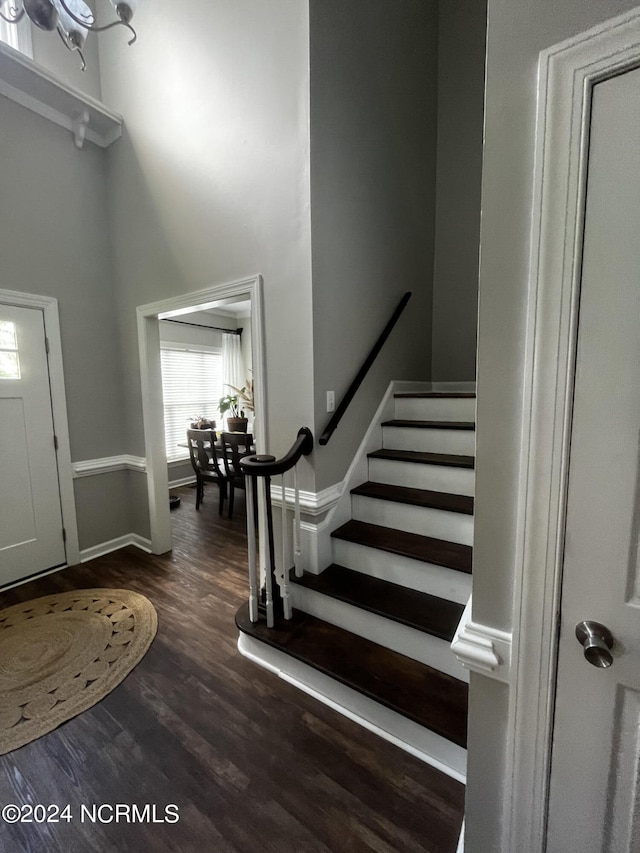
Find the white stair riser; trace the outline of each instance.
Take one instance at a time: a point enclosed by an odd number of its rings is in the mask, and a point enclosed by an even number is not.
[[[388,449],[409,450],[450,454],[475,455],[475,432],[471,430],[439,429],[384,426],[383,431],[383,448]]]
[[[369,462],[369,477],[371,481],[388,484],[473,496],[475,491],[475,473],[473,469],[381,459],[371,458]]]
[[[356,495],[352,495],[352,514],[354,519],[378,525],[467,545],[473,545],[473,516],[460,513],[422,507],[401,503]]]
[[[291,599],[294,607],[318,618],[342,628],[392,650],[405,655],[465,682],[469,681],[469,674],[459,663],[451,651],[449,642],[395,622],[386,618],[292,583],[291,588]]]
[[[345,540],[333,539],[334,562],[363,574],[465,605],[471,595],[472,581],[471,575],[465,573],[391,553]]]
[[[395,398],[395,417],[401,419],[439,420],[452,421],[475,421],[476,403],[475,398]]]

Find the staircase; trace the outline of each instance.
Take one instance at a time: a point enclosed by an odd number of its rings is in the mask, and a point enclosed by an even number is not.
[[[368,479],[351,490],[351,519],[331,532],[333,562],[319,575],[307,573],[300,579],[291,574],[294,619],[270,630],[260,623],[250,623],[246,611],[239,612],[237,622],[242,632],[273,650],[267,664],[302,687],[343,710],[451,775],[464,779],[466,751],[467,674],[449,648],[471,591],[471,563],[473,528],[475,393],[428,392],[395,394],[393,417],[382,422],[382,447],[368,454]],[[282,659],[283,653],[298,663],[292,671]],[[247,649],[249,656],[262,657],[254,647]]]

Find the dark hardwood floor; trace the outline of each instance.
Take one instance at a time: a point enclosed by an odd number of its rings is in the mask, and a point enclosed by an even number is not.
[[[0,759],[0,807],[10,804],[70,805],[72,821],[47,824],[0,823],[0,850],[12,853],[27,851],[54,853],[140,853],[170,851],[196,853],[379,853],[455,853],[463,809],[463,786],[379,738],[243,658],[236,650],[235,612],[247,596],[244,495],[238,494],[233,521],[217,516],[217,496],[210,488],[200,512],[196,514],[194,489],[181,488],[182,505],[172,512],[175,545],[171,554],[150,557],[133,546],[0,594],[0,607],[69,588],[128,587],[150,597],[160,617],[157,637],[140,665],[103,701],[48,735]],[[155,823],[93,822],[81,810],[81,805],[155,804]],[[179,807],[178,823],[160,822],[169,803]],[[108,807],[101,814],[107,822],[114,812]]]

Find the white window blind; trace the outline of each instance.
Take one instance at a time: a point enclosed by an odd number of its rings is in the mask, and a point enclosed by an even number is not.
[[[186,443],[186,431],[197,417],[204,417],[215,421],[219,429],[222,424],[218,408],[219,399],[223,396],[221,366],[222,359],[220,350],[203,347],[188,347],[161,343],[161,362],[164,404],[164,423],[167,460],[172,461],[188,458],[188,450],[177,445]]]

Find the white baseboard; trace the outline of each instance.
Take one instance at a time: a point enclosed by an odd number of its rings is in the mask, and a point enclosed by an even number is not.
[[[68,563],[64,563],[64,564],[48,569],[25,578],[21,578],[9,583],[5,584],[0,587],[0,591],[4,592],[27,583],[38,580],[47,576],[64,570],[70,567]]]
[[[196,484],[196,478],[193,474],[192,476],[187,477],[169,481],[169,489],[176,488],[182,486]]]
[[[367,697],[292,657],[241,632],[238,641],[238,651],[249,659],[391,743],[460,782],[466,783],[466,750]]]
[[[456,853],[464,853],[464,835],[465,821],[463,820],[461,829],[457,848]]]
[[[151,541],[134,533],[131,533],[99,544],[83,550],[80,553],[80,562],[84,563],[132,544],[147,553],[151,553]]]
[[[132,544],[147,553],[151,553],[151,541],[134,533],[131,533],[80,551],[80,562],[85,563],[103,555],[107,554]],[[31,581],[42,578],[48,575],[62,571],[70,567],[67,563],[42,572],[36,575],[25,579],[23,578],[2,587],[2,592],[12,588]]]

